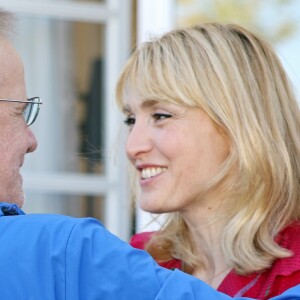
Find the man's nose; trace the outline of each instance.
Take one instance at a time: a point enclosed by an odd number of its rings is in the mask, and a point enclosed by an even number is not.
[[[30,127],[28,127],[26,128],[28,135],[28,144],[27,153],[28,153],[32,152],[36,150],[38,144],[37,143],[36,137],[34,133],[33,132]]]

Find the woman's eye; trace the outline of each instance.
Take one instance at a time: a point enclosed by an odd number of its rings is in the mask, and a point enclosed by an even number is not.
[[[157,121],[167,119],[172,117],[172,116],[171,114],[161,113],[155,113],[151,116]]]
[[[134,125],[135,123],[135,118],[131,117],[127,117],[124,121],[124,123],[128,126]]]

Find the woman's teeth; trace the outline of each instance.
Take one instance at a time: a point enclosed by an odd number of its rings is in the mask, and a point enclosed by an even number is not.
[[[144,168],[141,173],[142,180],[143,179],[147,179],[151,177],[153,177],[164,172],[167,168],[157,167],[152,167],[150,168]]]

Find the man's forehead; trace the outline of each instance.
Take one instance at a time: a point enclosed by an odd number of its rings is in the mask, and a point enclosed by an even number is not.
[[[4,38],[0,38],[0,62],[1,70],[0,75],[4,73],[5,74],[3,67],[5,67],[11,69],[19,69],[21,68],[23,72],[23,66],[22,61],[19,55],[16,50],[13,46],[10,41]]]

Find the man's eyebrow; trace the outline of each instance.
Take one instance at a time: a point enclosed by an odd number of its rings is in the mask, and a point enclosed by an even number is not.
[[[141,103],[141,107],[144,108],[149,108],[154,106],[158,104],[159,102],[158,100],[148,99],[144,100],[142,100]],[[122,109],[123,113],[130,113],[132,111],[130,105],[126,104],[127,105],[124,105]]]
[[[26,107],[27,103],[16,103],[15,107],[17,108],[15,109],[22,110]]]

